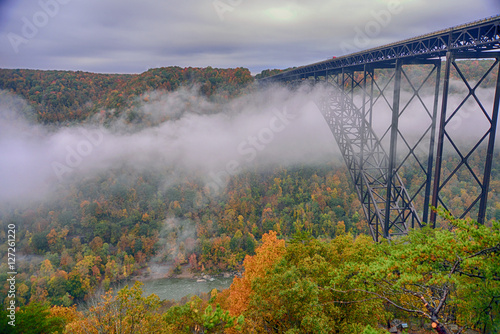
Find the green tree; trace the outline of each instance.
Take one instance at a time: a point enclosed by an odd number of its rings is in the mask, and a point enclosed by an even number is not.
[[[56,317],[51,317],[48,304],[34,303],[30,303],[29,305],[21,307],[15,314],[15,326],[8,325],[8,321],[12,321],[7,317],[7,313],[3,308],[0,312],[1,321],[0,322],[0,333],[24,334],[28,333],[33,334],[51,334],[57,332],[62,332],[64,325],[63,319]]]
[[[386,302],[395,308],[423,318],[427,318],[438,333],[451,333],[447,328],[449,324],[456,324],[463,328],[472,328],[487,333],[498,332],[500,325],[500,223],[494,222],[491,227],[479,225],[474,221],[456,219],[440,209],[440,214],[449,220],[451,230],[425,228],[412,231],[405,237],[373,246],[371,252],[376,255],[372,263],[360,263],[352,258],[339,269],[337,279],[352,280],[352,289],[343,290],[345,294],[364,292],[365,298],[374,297]],[[342,291],[337,287],[331,287],[337,291]]]
[[[240,331],[244,322],[244,318],[241,314],[239,317],[229,315],[229,312],[222,309],[218,303],[214,309],[211,304],[207,305],[198,297],[194,295],[190,301],[183,305],[177,305],[172,307],[164,314],[163,318],[168,325],[168,329],[176,333],[224,333],[226,329],[233,328]]]

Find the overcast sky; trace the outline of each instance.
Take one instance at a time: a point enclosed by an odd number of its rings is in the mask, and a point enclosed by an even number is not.
[[[181,1],[165,0],[0,0],[0,68],[15,68],[77,70],[108,73],[141,73],[150,68],[167,66],[196,67],[247,67],[256,75],[263,69],[304,65],[336,56],[397,41],[491,16],[500,14],[500,0],[185,0]]]

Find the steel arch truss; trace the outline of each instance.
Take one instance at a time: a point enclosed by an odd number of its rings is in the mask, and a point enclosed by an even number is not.
[[[437,95],[439,87],[439,77],[440,61],[419,61],[418,64],[426,64],[428,72],[416,83],[411,78],[411,64],[403,65],[402,60],[391,64],[385,64],[379,68],[365,66],[362,72],[345,70],[323,77],[316,77],[317,82],[322,79],[330,83],[332,88],[328,92],[327,97],[318,104],[341,150],[363,208],[373,238],[377,241],[382,237],[387,238],[408,233],[409,228],[420,227],[427,221],[432,172],[435,123],[437,108],[437,98],[433,98],[430,104],[421,96],[422,89],[432,83],[432,93]],[[418,132],[413,131],[411,140],[399,127],[399,119],[406,115],[415,113],[415,103],[420,104],[427,121]],[[421,172],[420,183],[414,182],[411,193],[405,186],[400,174],[404,164],[411,162]],[[376,130],[373,128],[374,120],[384,107],[391,116],[388,123]],[[391,71],[385,75],[386,81],[379,80],[377,71]],[[406,95],[401,99],[402,86]],[[417,209],[413,203],[419,203],[421,207]],[[378,110],[374,116],[374,109]],[[398,141],[401,147],[397,148]]]
[[[500,100],[500,15],[490,18],[384,46],[296,68],[258,81],[263,84],[277,82],[295,86],[308,79],[326,82],[329,88],[323,99],[317,102],[341,150],[365,213],[374,240],[407,233],[409,229],[427,224],[436,227],[436,213],[428,207],[442,205],[456,217],[476,217],[479,223],[485,223]],[[448,188],[458,178],[472,180],[465,191],[470,191],[470,200],[463,211],[451,207]],[[491,63],[478,82],[472,82],[460,68],[460,59],[492,59]],[[475,137],[464,146],[459,140],[469,129],[457,127],[460,122],[472,124],[478,120],[482,120]],[[494,97],[484,96],[481,84],[488,80],[495,80]],[[446,56],[441,109],[438,111],[442,58]],[[463,86],[463,97],[457,102],[449,96],[459,81]],[[485,163],[481,171],[476,169],[470,160],[479,158]],[[445,154],[452,160],[458,156],[458,162],[450,170],[448,161],[444,162]],[[415,175],[408,176],[407,169]]]
[[[367,219],[372,236],[377,242],[380,236],[386,238],[394,235],[407,233],[408,229],[407,220],[409,216],[416,217],[414,208],[402,182],[397,173],[389,183],[389,159],[380,142],[363,116],[361,111],[343,94],[335,89],[331,89],[328,95],[319,105],[344,157]],[[388,210],[386,205],[388,199],[387,186],[391,184],[389,200],[390,205]],[[389,224],[384,223],[389,219]]]

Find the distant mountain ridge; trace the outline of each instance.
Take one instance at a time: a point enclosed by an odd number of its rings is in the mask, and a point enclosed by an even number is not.
[[[64,124],[81,122],[103,109],[116,109],[120,111],[131,107],[132,98],[154,90],[173,91],[182,86],[189,86],[198,85],[200,93],[210,98],[217,95],[225,100],[240,94],[242,88],[254,81],[249,70],[245,68],[223,69],[209,67],[205,68],[197,68],[163,67],[149,70],[140,74],[102,74],[78,71],[51,71],[20,69],[0,69],[0,89],[9,92],[16,94],[27,100],[36,115],[36,121],[43,124]]]

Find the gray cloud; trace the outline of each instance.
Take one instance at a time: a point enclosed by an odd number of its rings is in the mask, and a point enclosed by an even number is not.
[[[6,2],[2,7],[3,14],[0,29],[0,67],[16,68],[64,69],[102,72],[139,73],[150,67],[176,65],[181,66],[248,67],[255,73],[265,68],[283,68],[305,64],[342,54],[341,43],[351,43],[356,36],[356,29],[364,29],[366,24],[374,20],[374,16],[386,11],[391,0],[382,1],[360,0],[353,1],[249,0],[234,1],[220,0],[176,2],[172,1],[92,0],[43,0],[39,1]],[[500,5],[494,0],[466,1],[399,0],[401,11],[397,14],[391,15],[390,20],[365,46],[372,47],[489,16],[500,12]],[[23,35],[24,19],[33,24],[38,19],[38,31],[27,38]],[[8,38],[9,33],[25,38],[15,52]],[[225,11],[215,9],[218,3],[226,3]],[[44,12],[50,14],[44,23]]]

